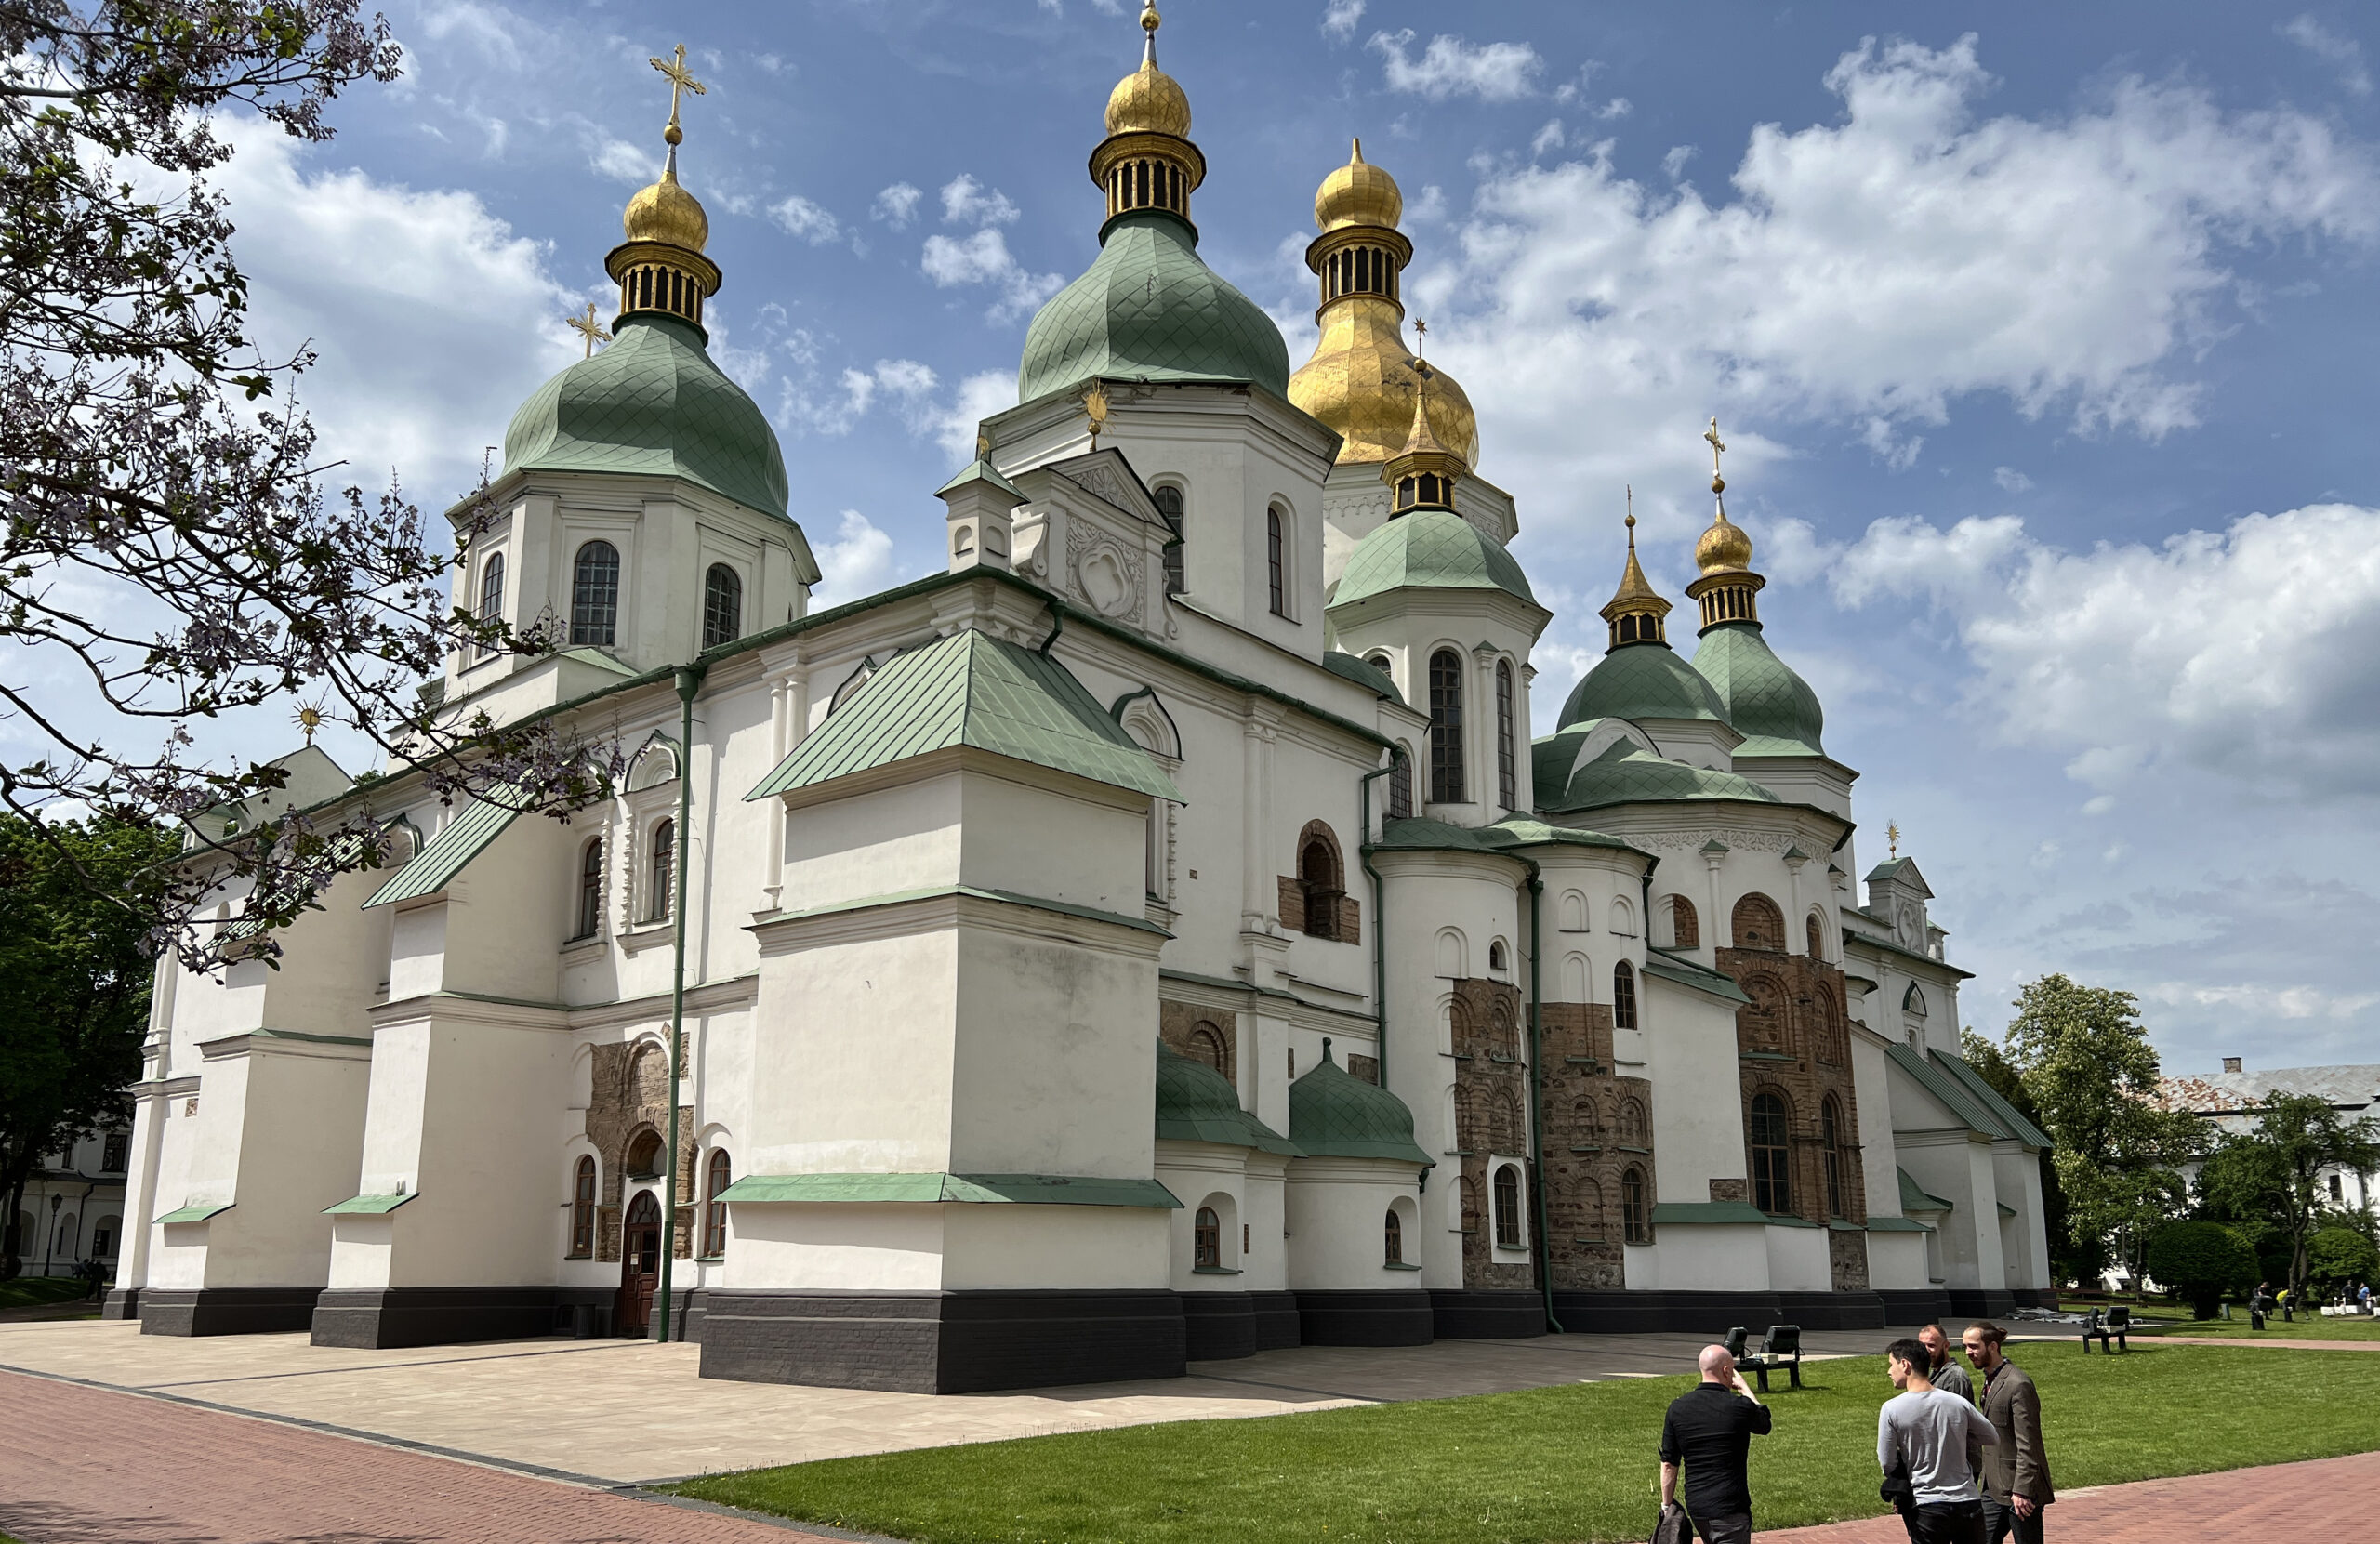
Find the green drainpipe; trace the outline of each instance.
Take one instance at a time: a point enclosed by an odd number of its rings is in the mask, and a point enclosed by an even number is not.
[[[1530,957],[1529,976],[1529,1060],[1531,1156],[1534,1177],[1537,1253],[1546,1322],[1554,1333],[1567,1333],[1554,1313],[1548,1209],[1546,1199],[1542,1139],[1543,1106],[1541,1075],[1540,926],[1542,885],[1540,867],[1533,861],[1523,858],[1528,874]]]
[[[1373,900],[1372,946],[1375,990],[1375,1051],[1380,1089],[1388,1089],[1387,1060],[1385,1044],[1384,879],[1371,863],[1373,845],[1370,839],[1369,798],[1373,780],[1395,771],[1395,751],[1391,751],[1391,765],[1363,774],[1359,779],[1362,842],[1359,851],[1361,865],[1370,881]],[[1426,1168],[1421,1181],[1426,1184]]]
[[[668,1135],[665,1162],[665,1211],[654,1339],[666,1342],[671,1339],[672,1274],[680,1129],[679,1093],[684,1002],[692,770],[693,706],[707,668],[699,662],[675,669],[673,680],[681,703],[681,762],[673,905],[673,967],[672,1007],[668,1045]]]

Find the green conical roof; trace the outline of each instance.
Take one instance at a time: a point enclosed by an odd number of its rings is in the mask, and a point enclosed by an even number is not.
[[[1563,728],[1601,718],[1726,720],[1726,706],[1708,680],[1664,644],[1639,642],[1613,648],[1574,688],[1562,710],[1558,725]]]
[[[1412,1113],[1400,1100],[1383,1089],[1352,1076],[1334,1062],[1326,1038],[1322,1062],[1291,1084],[1289,1093],[1291,1141],[1307,1155],[1393,1159],[1429,1167],[1433,1160],[1414,1142]]]
[[[1521,566],[1503,547],[1459,515],[1448,510],[1427,510],[1391,520],[1362,537],[1352,553],[1329,604],[1333,609],[1401,587],[1456,589],[1501,589],[1535,606],[1534,597]]]
[[[1725,706],[1729,724],[1747,740],[1733,754],[1739,757],[1822,755],[1823,712],[1816,693],[1769,649],[1758,622],[1735,621],[1719,624],[1703,634],[1693,661],[1695,670],[1709,681]]]
[[[1138,211],[1111,219],[1104,233],[1102,251],[1090,269],[1049,301],[1030,324],[1020,364],[1019,401],[1027,402],[1099,378],[1226,381],[1259,385],[1286,399],[1290,366],[1282,333],[1262,309],[1208,268],[1196,252],[1196,235],[1184,222],[1168,212]]]
[[[1715,799],[1779,803],[1775,794],[1740,775],[1700,768],[1656,755],[1631,740],[1620,739],[1563,778],[1553,757],[1541,755],[1536,759],[1538,808],[1553,812],[1571,812],[1620,804]],[[1575,732],[1567,729],[1553,738],[1556,743]]]
[[[532,469],[658,475],[682,477],[756,510],[787,516],[787,479],[778,441],[760,409],[707,356],[701,330],[675,317],[641,312],[620,321],[614,342],[591,357],[573,364],[540,387],[517,411],[506,433],[504,470]]]
[[[1155,1134],[1157,1139],[1196,1142],[1250,1148],[1291,1156],[1302,1155],[1296,1147],[1244,1111],[1230,1082],[1210,1066],[1183,1056],[1160,1040],[1157,1050]]]

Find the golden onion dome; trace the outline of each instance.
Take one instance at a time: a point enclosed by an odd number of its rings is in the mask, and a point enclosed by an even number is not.
[[[634,194],[624,210],[623,222],[627,241],[665,243],[699,253],[706,247],[708,228],[707,213],[697,199],[678,181],[673,145],[659,180]]]
[[[1323,233],[1352,226],[1397,227],[1402,212],[1401,191],[1388,171],[1364,161],[1359,139],[1355,140],[1350,163],[1331,172],[1318,187],[1315,204],[1315,222]]]
[[[1161,20],[1153,0],[1145,0],[1140,22],[1145,32],[1144,59],[1139,70],[1120,80],[1113,90],[1105,111],[1105,126],[1108,137],[1135,132],[1159,133],[1185,139],[1190,135],[1192,117],[1186,93],[1178,82],[1157,67],[1153,39]]]
[[[1340,434],[1342,442],[1337,459],[1345,464],[1382,463],[1401,453],[1411,432],[1414,397],[1420,384],[1392,302],[1367,297],[1335,304],[1328,312],[1314,355],[1291,376],[1288,395],[1294,404]],[[1435,364],[1426,399],[1430,428],[1438,441],[1474,468],[1478,465],[1479,445],[1476,416],[1461,384]]]
[[[1715,515],[1713,523],[1703,532],[1696,546],[1696,561],[1702,575],[1748,571],[1752,554],[1752,542],[1747,532],[1728,520],[1722,508]]]

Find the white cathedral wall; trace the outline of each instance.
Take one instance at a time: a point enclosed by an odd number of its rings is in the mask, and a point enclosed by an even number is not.
[[[1640,977],[1638,988],[1649,1056],[1658,1202],[1708,1204],[1712,1179],[1747,1180],[1740,1076],[1733,1004],[1648,974]],[[1672,1234],[1712,1231],[1699,1228],[1661,1231],[1662,1277],[1674,1275],[1667,1252]],[[1765,1242],[1750,1240],[1753,1255],[1765,1262]]]
[[[1940,1267],[1947,1285],[1955,1289],[2001,1291],[2009,1284],[2003,1257],[1990,1142],[1961,1129],[1897,1133],[1899,1161],[1924,1190],[1951,1203],[1952,1210],[1936,1221]]]
[[[1914,1232],[1870,1232],[1866,1236],[1870,1287],[1878,1290],[1923,1290],[1930,1286],[1926,1259],[1926,1234]]]
[[[1246,1198],[1246,1149],[1199,1142],[1161,1140],[1156,1143],[1155,1176],[1183,1205],[1170,1214],[1169,1286],[1179,1292],[1237,1292],[1250,1289],[1243,1262],[1242,1224],[1253,1225]],[[1196,1215],[1202,1206],[1216,1210],[1219,1223],[1220,1268],[1234,1274],[1198,1273],[1196,1269],[1195,1229]]]
[[[1874,1036],[1855,1027],[1849,1036],[1865,1197],[1865,1216],[1901,1216],[1889,1062],[1883,1046]]]
[[[730,1238],[722,1271],[722,1285],[732,1288],[799,1287],[815,1290],[868,1291],[932,1291],[943,1287],[944,1219],[951,1207],[919,1205],[736,1203],[730,1207]]]
[[[1385,1215],[1392,1206],[1412,1207],[1417,1199],[1418,1165],[1380,1159],[1309,1157],[1290,1161],[1285,1194],[1289,1287],[1297,1290],[1410,1290],[1432,1284],[1428,1273],[1393,1268],[1385,1262]],[[1460,1286],[1459,1261],[1454,1285]]]
[[[2035,1288],[2052,1286],[2038,1156],[2014,1141],[1993,1143],[1992,1157],[1995,1199],[2016,1210],[2016,1217],[2001,1219],[2003,1264],[2011,1288]]]
[[[1169,1210],[1152,1207],[983,1204],[810,1204],[737,1203],[732,1208],[732,1239],[721,1272],[722,1286],[750,1289],[794,1287],[811,1290],[864,1292],[1060,1288],[1079,1290],[1162,1288],[1168,1281]]]
[[[369,1066],[369,1047],[252,1042],[247,1048],[208,1059],[193,1154],[205,1177],[193,1183],[212,1199],[234,1199],[233,1208],[192,1230],[205,1245],[181,1250],[184,1272],[204,1250],[202,1284],[208,1287],[322,1286],[327,1279],[333,1226],[324,1208],[355,1195]]]
[[[1770,1225],[1765,1228],[1768,1287],[1770,1290],[1822,1292],[1831,1290],[1831,1281],[1828,1229]]]
[[[1652,1246],[1629,1246],[1625,1251],[1625,1287],[1631,1290],[1760,1291],[1771,1289],[1767,1234],[1774,1231],[1760,1223],[1727,1224],[1657,1224]],[[1666,1189],[1668,1181],[1665,1168],[1659,1182]],[[1661,1150],[1657,1137],[1657,1158]]]

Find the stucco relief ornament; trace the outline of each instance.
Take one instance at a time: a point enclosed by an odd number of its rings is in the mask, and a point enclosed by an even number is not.
[[[1698,851],[1715,839],[1735,851],[1782,852],[1791,843],[1792,838],[1787,834],[1713,828],[1703,828],[1679,832],[1655,832],[1632,835],[1629,839],[1635,844],[1659,849]]]
[[[1114,541],[1093,528],[1069,524],[1069,558],[1078,593],[1102,615],[1119,618],[1132,613],[1138,605],[1142,584],[1141,563]]]

